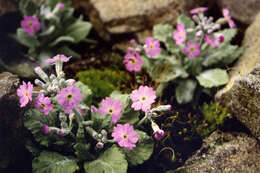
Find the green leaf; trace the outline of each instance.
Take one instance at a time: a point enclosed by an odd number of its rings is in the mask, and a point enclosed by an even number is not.
[[[50,115],[47,116],[42,113],[37,109],[30,109],[24,113],[24,126],[29,130],[30,130],[34,137],[37,142],[44,146],[48,146],[50,143],[51,136],[43,134],[42,129],[42,125],[45,124],[50,126],[54,126],[55,124],[55,111],[52,111]]]
[[[93,125],[92,126],[95,130],[100,131],[102,129],[107,129],[111,127],[112,116],[110,115],[105,115],[93,112],[91,114],[91,120],[93,121]]]
[[[71,157],[64,156],[54,152],[50,152],[45,151],[41,152],[40,156],[34,159],[32,163],[32,172],[35,173],[73,173],[78,170],[79,170],[79,168],[77,164],[77,160],[75,158]]]
[[[170,37],[166,39],[165,45],[166,47],[169,52],[176,55],[180,50],[179,46],[177,44],[176,46],[176,41],[172,39],[174,38]]]
[[[17,38],[20,43],[28,47],[38,47],[40,44],[35,35],[33,36],[27,34],[27,32],[26,34],[22,28],[18,28],[20,29],[17,29]]]
[[[193,59],[189,58],[185,58],[184,61],[185,65],[184,66],[186,70],[187,70],[190,75],[195,76],[201,73],[202,69],[202,63],[203,59],[199,57]]]
[[[130,111],[126,112],[123,112],[125,113],[121,114],[120,120],[117,122],[123,124],[128,123],[133,125],[134,124],[138,121],[139,121],[139,117],[140,113],[141,112],[135,111],[134,110],[130,108],[130,106],[128,107],[132,110],[127,109]]]
[[[136,146],[131,150],[123,149],[125,150],[123,150],[126,155],[126,158],[129,164],[133,166],[135,166],[139,164],[141,164],[145,161],[149,159],[153,152],[154,144],[154,143],[151,137],[148,136],[145,132],[137,130],[137,132],[139,135],[139,140]]]
[[[200,75],[196,76],[196,77],[199,82],[201,86],[208,88],[217,87],[225,84],[228,83],[229,79],[228,75],[226,71],[226,70],[221,69],[218,68],[214,69],[207,70],[201,73]]]
[[[185,79],[187,80],[183,80],[179,82],[177,86],[175,91],[176,99],[179,104],[185,104],[190,102],[191,101],[192,101],[195,89],[196,89],[197,83],[196,81],[189,79]]]
[[[52,25],[46,30],[41,32],[39,35],[41,37],[49,36],[50,35],[54,33],[52,32],[54,32],[56,27],[53,25]]]
[[[158,24],[154,26],[153,30],[153,34],[154,38],[162,42],[166,42],[166,41],[168,38],[172,38],[173,32],[173,27],[171,25],[167,24]]]
[[[222,43],[223,45],[227,43],[231,43],[229,42],[234,38],[237,33],[237,29],[235,28],[231,28],[229,29],[225,29],[215,33],[218,34],[223,34],[224,36],[224,42]]]
[[[66,32],[66,36],[70,36],[70,37],[74,38],[75,42],[76,43],[77,43],[85,39],[89,33],[92,27],[92,26],[89,22],[83,21],[82,20],[80,17],[78,20],[67,28],[65,34]]]
[[[60,48],[56,51],[59,52],[61,54],[63,54],[67,56],[72,56],[74,58],[79,58],[82,56],[76,52],[68,47],[69,46],[64,46]]]
[[[116,145],[113,145],[112,147],[108,149],[101,155],[100,155],[98,159],[91,162],[85,162],[84,164],[84,168],[86,173],[126,173],[127,171],[128,164],[125,158],[125,156]]]
[[[75,83],[74,86],[76,86],[80,88],[80,91],[83,96],[83,102],[89,106],[92,104],[92,92],[88,86],[79,81]]]
[[[181,65],[180,63],[175,57],[167,55],[166,56],[160,55],[156,60],[145,58],[143,58],[144,65],[143,63],[143,65],[146,70],[152,79],[156,81],[157,82],[162,83],[171,81],[179,77],[186,78],[188,75],[185,70]]]
[[[95,157],[89,152],[91,144],[86,142],[88,141],[86,139],[85,137],[84,130],[83,124],[79,125],[76,137],[76,143],[73,147],[75,151],[75,153],[78,159],[83,160],[93,160]]]
[[[208,66],[219,65],[227,65],[231,63],[235,60],[242,54],[243,50],[243,48],[239,48],[238,46],[228,45],[226,45],[217,49],[211,49],[211,51],[207,53],[205,60],[203,62],[203,66],[210,67]]]
[[[69,36],[62,36],[58,37],[58,38],[53,41],[55,42],[50,43],[49,46],[53,47],[62,42],[66,42],[73,43],[75,42],[75,39],[73,37]]]
[[[163,94],[164,89],[168,86],[168,83],[161,83],[157,86],[156,91],[156,93],[157,97],[161,97]]]
[[[194,28],[195,26],[194,22],[190,19],[192,18],[187,17],[187,16],[182,14],[182,15],[179,16],[177,20],[178,25],[179,24],[183,24],[185,28],[185,29]]]
[[[37,3],[31,0],[21,0],[19,3],[19,9],[25,17],[26,16],[32,16],[36,14],[38,9],[38,7]]]
[[[119,91],[115,90],[117,91],[113,91],[110,95],[111,98],[115,100],[119,100],[120,102],[123,106],[123,110],[127,108],[128,107],[130,103],[130,99],[129,94],[123,94]]]

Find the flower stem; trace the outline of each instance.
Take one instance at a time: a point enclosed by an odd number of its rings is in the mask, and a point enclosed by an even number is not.
[[[84,120],[81,114],[77,109],[73,109],[74,112],[79,123],[82,123]]]

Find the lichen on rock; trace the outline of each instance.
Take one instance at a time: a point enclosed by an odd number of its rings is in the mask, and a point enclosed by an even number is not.
[[[203,173],[207,172],[222,173],[241,173],[248,172],[252,173],[259,172],[260,168],[260,163],[259,159],[260,155],[260,147],[257,142],[254,138],[250,137],[246,134],[240,133],[225,133],[218,131],[216,131],[209,136],[204,142],[202,146],[191,158],[186,161],[184,166],[177,169],[173,171],[168,171],[167,173]]]

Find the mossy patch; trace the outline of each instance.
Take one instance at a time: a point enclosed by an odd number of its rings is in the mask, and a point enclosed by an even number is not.
[[[103,70],[97,69],[93,69],[93,68],[88,70],[79,72],[76,75],[79,80],[85,84],[92,90],[94,98],[92,99],[98,102],[103,98],[107,97],[108,96],[115,90],[120,90],[127,91],[127,86],[130,79],[130,75],[127,72],[119,70],[114,70],[106,68]]]

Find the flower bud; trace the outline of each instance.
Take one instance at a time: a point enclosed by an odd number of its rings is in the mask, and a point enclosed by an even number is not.
[[[57,8],[62,9],[65,7],[64,3],[60,3],[60,1],[57,5]]]
[[[103,136],[107,136],[107,131],[103,129],[102,128],[101,133]]]
[[[155,139],[159,141],[160,140],[164,137],[165,133],[163,130],[160,129],[156,131],[155,130],[154,134],[153,134]]]
[[[48,82],[49,82],[49,79],[46,73],[42,70],[40,66],[37,66],[34,70],[35,72],[43,81]]]
[[[98,110],[95,106],[91,106],[91,112],[98,112]]]
[[[135,44],[137,42],[133,39],[131,39],[130,42],[130,44]]]
[[[151,121],[152,125],[151,125],[154,132],[153,133],[154,137],[156,140],[160,140],[164,137],[165,133],[162,129],[159,128],[159,127],[155,122]]]
[[[73,79],[69,79],[65,81],[66,86],[74,85],[76,82],[77,81]]]
[[[193,15],[192,18],[196,23],[199,23],[199,17],[197,15]]]
[[[58,129],[57,134],[63,136],[61,135],[65,135],[64,134],[63,130],[59,130]]]
[[[98,142],[96,145],[97,148],[102,149],[104,145],[102,142]]]
[[[45,88],[46,87],[44,83],[38,79],[35,79],[35,84],[43,88]]]
[[[42,127],[42,132],[45,134],[49,134],[50,133],[50,129],[45,123]]]
[[[225,39],[223,34],[217,34],[216,36],[219,43],[223,43]]]

